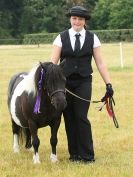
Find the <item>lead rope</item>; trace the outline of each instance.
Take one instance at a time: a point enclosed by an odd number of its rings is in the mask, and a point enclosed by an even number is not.
[[[113,121],[116,128],[119,128],[119,125],[114,112],[113,105],[113,103],[115,107],[115,102],[113,98],[113,97],[109,98],[105,98],[107,99],[105,100],[103,105],[98,107],[97,107],[100,112],[104,106],[105,104],[106,106],[106,108],[108,113],[111,118],[113,118]],[[100,100],[92,100],[94,101],[86,99],[85,99],[75,94],[66,88],[66,91],[70,94],[77,98],[90,103],[98,103],[103,101]]]
[[[84,101],[91,103],[96,103],[103,102],[101,100],[95,101],[90,100],[86,99],[83,98],[77,95],[70,91],[71,90],[66,89],[66,91],[77,98],[78,98]]]

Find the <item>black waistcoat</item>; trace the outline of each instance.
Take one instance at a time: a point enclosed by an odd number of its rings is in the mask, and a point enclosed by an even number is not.
[[[74,52],[71,46],[71,44],[68,30],[67,30],[60,33],[61,37],[62,45],[61,60],[60,58],[61,63],[64,59],[66,60],[63,67],[63,70],[66,77],[71,76],[69,75],[77,73],[84,77],[88,76],[89,75],[93,72],[91,64],[92,57],[93,51],[94,35],[88,31],[86,31],[85,41],[84,42],[83,46],[78,53]]]

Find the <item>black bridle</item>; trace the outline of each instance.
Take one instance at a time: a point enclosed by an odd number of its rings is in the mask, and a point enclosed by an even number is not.
[[[65,90],[61,89],[58,89],[56,90],[51,93],[48,92],[48,96],[49,96],[51,100],[52,98],[56,93],[60,92],[64,93],[64,96],[66,94]]]

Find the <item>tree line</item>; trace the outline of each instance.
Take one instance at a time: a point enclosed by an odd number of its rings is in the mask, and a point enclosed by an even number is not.
[[[50,0],[52,1],[46,0],[20,0],[22,1],[14,0],[0,0],[0,38],[20,38],[24,35],[30,33],[34,33],[47,32],[51,33],[55,32],[59,32],[69,27],[69,19],[65,16],[69,8],[75,5],[82,5],[88,9],[92,17],[90,21],[86,23],[90,30],[111,29],[133,29],[133,1],[129,0]]]

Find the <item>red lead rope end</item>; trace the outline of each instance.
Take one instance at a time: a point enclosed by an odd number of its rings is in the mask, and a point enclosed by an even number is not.
[[[116,128],[119,128],[119,125],[114,112],[113,107],[113,103],[115,106],[115,103],[113,97],[111,98],[106,98],[105,102],[104,102],[106,105],[106,109],[109,115],[113,120],[114,124]]]
[[[108,97],[105,101],[107,111],[110,117],[113,118],[114,114],[109,104],[109,99]]]

